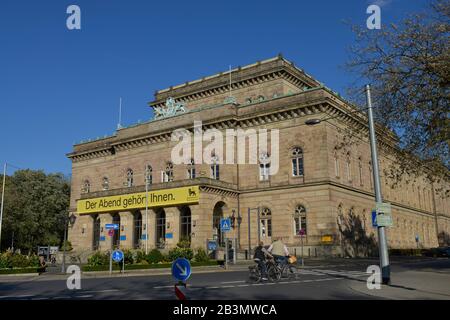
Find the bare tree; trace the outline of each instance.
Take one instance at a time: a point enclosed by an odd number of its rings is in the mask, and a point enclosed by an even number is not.
[[[426,173],[430,177],[441,176],[448,180],[450,163],[449,153],[450,141],[449,98],[450,68],[450,0],[438,0],[432,3],[428,11],[410,16],[397,25],[383,26],[381,30],[371,30],[356,26],[352,27],[356,35],[356,45],[350,48],[351,58],[346,67],[360,75],[362,80],[369,82],[372,86],[375,111],[378,122],[390,129],[398,136],[400,148],[396,167],[397,173],[420,174]],[[358,101],[357,95],[352,95]]]

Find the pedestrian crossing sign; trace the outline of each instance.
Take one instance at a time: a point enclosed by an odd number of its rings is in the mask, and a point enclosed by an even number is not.
[[[222,218],[220,221],[220,225],[221,231],[226,232],[231,230],[231,223],[230,218]]]

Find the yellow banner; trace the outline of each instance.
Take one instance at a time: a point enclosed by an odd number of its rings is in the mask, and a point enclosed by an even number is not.
[[[126,211],[134,209],[141,209],[146,207],[146,192],[138,193],[104,197],[98,198],[78,200],[77,203],[77,213],[82,214],[121,211]],[[197,203],[199,200],[199,186],[193,186],[191,187],[186,187],[160,190],[148,192],[148,207],[150,208],[155,207]]]

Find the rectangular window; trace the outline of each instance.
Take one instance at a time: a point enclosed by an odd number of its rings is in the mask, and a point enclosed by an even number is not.
[[[212,165],[211,166],[211,178],[214,179],[219,180],[219,165],[215,164],[214,164]]]
[[[269,180],[269,168],[270,168],[269,164],[260,164],[260,181],[265,181]]]

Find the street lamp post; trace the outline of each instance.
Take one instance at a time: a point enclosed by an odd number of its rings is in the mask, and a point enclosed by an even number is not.
[[[375,130],[370,90],[370,85],[366,85],[365,89],[366,93],[368,115],[369,137],[371,150],[371,154],[373,170],[372,169],[373,175],[376,203],[382,203],[382,197],[379,174],[378,159]],[[377,226],[379,245],[380,264],[382,280],[383,284],[390,284],[390,268],[388,251],[385,230],[385,226]],[[325,119],[309,119],[304,123],[307,125],[315,125],[327,120]]]
[[[1,250],[1,242],[2,224],[3,215],[4,203],[5,185],[6,181],[6,177],[7,163],[5,162],[4,166],[3,175],[2,194],[1,200],[0,215],[0,252]]]
[[[64,227],[65,227],[64,231],[63,250],[63,258],[61,272],[64,273],[65,273],[65,265],[66,251],[67,233],[67,225],[70,224],[70,226],[73,226],[74,222],[75,224],[76,216],[72,213],[69,217],[65,216],[64,221]]]
[[[248,253],[250,257],[251,255],[251,211],[253,210],[257,210],[257,214],[258,232],[258,244],[259,246],[260,238],[260,208],[258,207],[256,208],[248,208]]]

